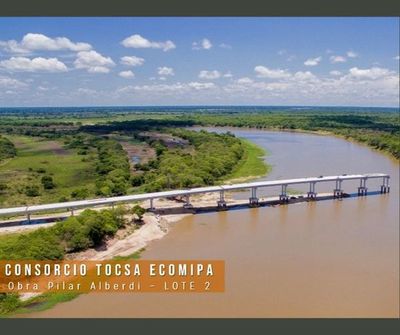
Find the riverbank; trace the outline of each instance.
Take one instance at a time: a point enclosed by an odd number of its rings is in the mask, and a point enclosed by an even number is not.
[[[224,179],[229,183],[233,183],[242,182],[258,178],[258,177],[265,176],[272,170],[272,166],[268,164],[264,161],[264,157],[267,155],[267,151],[248,140],[244,139],[241,139],[242,144],[245,148],[245,153],[242,159],[237,165],[236,169],[229,175]]]

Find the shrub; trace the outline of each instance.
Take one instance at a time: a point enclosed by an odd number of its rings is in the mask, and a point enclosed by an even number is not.
[[[143,216],[146,212],[146,210],[142,207],[138,205],[136,205],[132,208],[131,212],[132,214],[137,215],[139,220],[141,221],[143,218]]]
[[[3,315],[13,311],[17,309],[20,305],[21,304],[17,294],[13,293],[0,293],[0,315],[4,314]]]
[[[80,188],[71,192],[71,197],[79,200],[87,198],[89,195],[89,190],[86,188]]]
[[[27,185],[25,189],[25,195],[31,197],[35,197],[40,195],[39,188],[37,185]]]
[[[55,183],[54,185],[53,178],[50,176],[44,176],[41,178],[41,182],[45,190],[46,189],[51,189],[55,188]]]

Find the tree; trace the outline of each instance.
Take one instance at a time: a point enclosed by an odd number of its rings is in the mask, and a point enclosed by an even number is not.
[[[143,216],[146,212],[146,210],[142,207],[138,205],[135,205],[132,209],[131,213],[138,216],[139,221],[142,221],[143,217]]]

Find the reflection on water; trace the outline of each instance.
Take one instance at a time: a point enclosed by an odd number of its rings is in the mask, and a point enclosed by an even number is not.
[[[90,294],[31,316],[72,317],[394,317],[399,315],[399,163],[365,147],[336,138],[305,134],[240,130],[233,130],[237,135],[247,138],[268,150],[267,162],[273,165],[273,171],[266,179],[276,179],[350,173],[382,172],[391,174],[391,194],[376,195],[318,202],[201,214],[187,218],[175,225],[164,239],[152,243],[142,255],[147,259],[224,259],[226,263],[226,292],[219,294]],[[343,184],[344,192],[356,192],[358,182],[347,182]],[[333,191],[334,184],[318,185],[318,191]],[[369,182],[369,190],[379,190],[380,181]],[[278,190],[267,189],[264,194],[277,194]],[[240,197],[248,197],[248,193],[240,193]]]

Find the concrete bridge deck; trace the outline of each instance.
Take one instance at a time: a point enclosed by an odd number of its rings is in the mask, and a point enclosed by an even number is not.
[[[390,177],[388,174],[380,173],[371,173],[369,174],[360,174],[314,177],[267,181],[205,187],[159,192],[103,198],[37,205],[8,208],[0,208],[0,216],[9,216],[7,217],[27,215],[29,221],[30,214],[42,212],[53,212],[61,210],[73,211],[77,209],[88,208],[99,206],[113,206],[119,204],[150,200],[150,209],[153,209],[153,200],[161,198],[183,197],[185,200],[184,207],[190,207],[190,196],[195,194],[219,192],[220,195],[218,203],[218,207],[224,208],[226,205],[223,192],[236,190],[251,189],[251,195],[249,199],[250,206],[258,206],[257,189],[260,188],[281,186],[281,192],[278,199],[282,202],[286,202],[290,199],[286,191],[288,186],[300,184],[309,184],[309,191],[306,196],[311,199],[316,198],[316,184],[326,182],[335,182],[335,187],[333,190],[333,196],[339,198],[343,196],[342,181],[359,180],[358,195],[362,196],[367,194],[367,188],[366,184],[368,179],[382,179],[382,184],[380,188],[380,193],[386,193],[390,191],[389,181]]]

